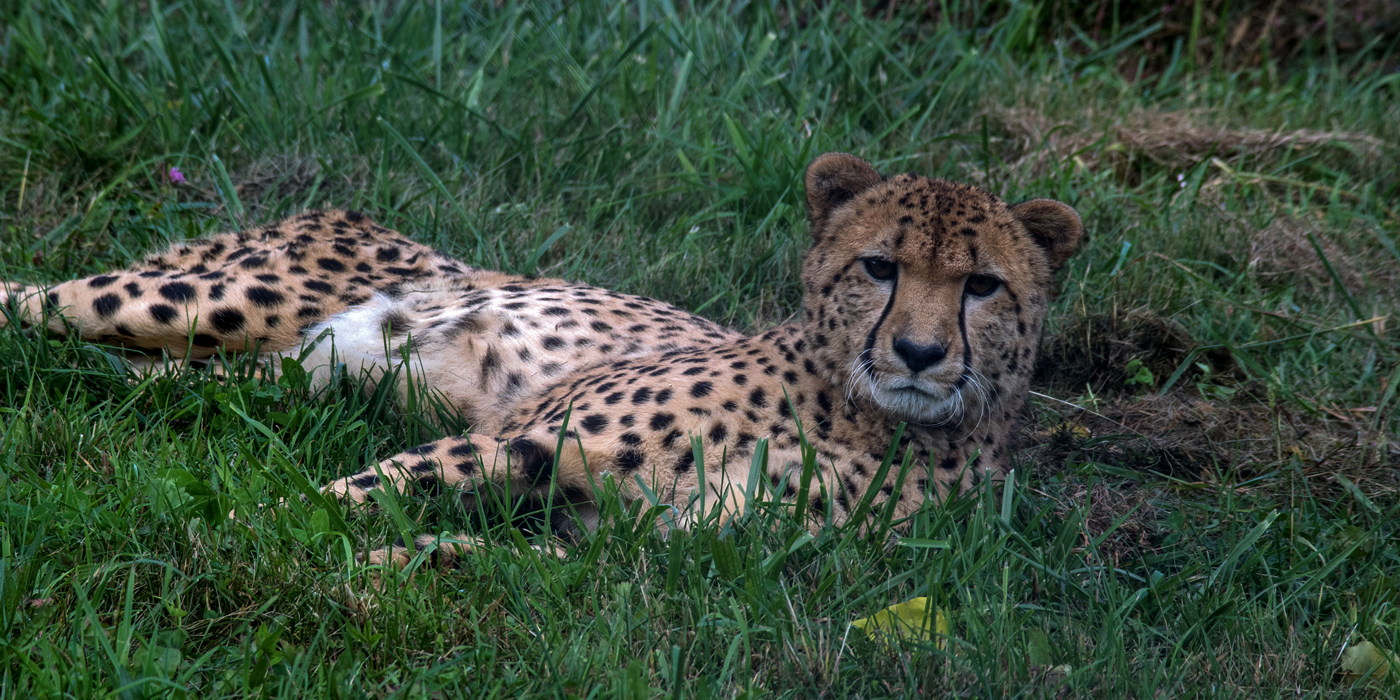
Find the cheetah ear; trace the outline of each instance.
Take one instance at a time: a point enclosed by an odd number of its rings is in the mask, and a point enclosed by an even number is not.
[[[827,153],[816,158],[807,168],[805,182],[809,219],[815,229],[838,207],[870,187],[882,181],[882,177],[869,162],[855,156],[843,153]]]
[[[1036,199],[1016,205],[1011,208],[1011,213],[1024,227],[1045,251],[1052,269],[1058,270],[1075,250],[1082,236],[1082,223],[1079,214],[1072,208],[1060,202],[1047,199]]]

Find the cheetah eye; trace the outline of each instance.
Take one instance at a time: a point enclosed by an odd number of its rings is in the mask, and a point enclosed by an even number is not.
[[[887,281],[893,279],[897,273],[897,265],[892,261],[880,258],[865,258],[863,262],[865,270],[873,279],[881,281]]]
[[[970,294],[980,297],[984,297],[988,296],[997,290],[1002,284],[1001,280],[988,275],[975,274],[968,277],[965,286],[966,291]]]

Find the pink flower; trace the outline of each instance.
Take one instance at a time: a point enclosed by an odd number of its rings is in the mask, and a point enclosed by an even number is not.
[[[186,179],[178,167],[171,167],[168,174],[171,181],[177,184],[182,184],[186,182]]]

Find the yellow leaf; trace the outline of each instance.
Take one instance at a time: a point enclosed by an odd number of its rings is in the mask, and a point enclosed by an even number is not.
[[[1382,649],[1367,641],[1363,641],[1345,648],[1341,656],[1342,677],[1345,682],[1352,683],[1364,679],[1379,681],[1387,676],[1391,667],[1400,663],[1392,652]]]
[[[945,611],[936,608],[930,616],[927,597],[919,597],[889,607],[879,611],[869,617],[854,620],[851,625],[865,632],[868,637],[888,642],[894,639],[905,639],[923,641],[929,641],[932,633],[941,636],[937,643],[940,649],[946,648],[946,637],[948,633],[948,623]],[[931,621],[934,629],[928,629]]]

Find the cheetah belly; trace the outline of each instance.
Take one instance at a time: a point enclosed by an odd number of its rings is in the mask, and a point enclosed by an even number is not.
[[[310,351],[303,363],[317,388],[330,385],[340,371],[354,379],[363,378],[369,390],[393,375],[399,400],[407,400],[411,388],[420,395],[431,392],[457,411],[478,433],[495,434],[510,414],[525,401],[535,399],[579,371],[606,362],[701,345],[716,338],[729,338],[731,333],[661,303],[581,285],[505,286],[481,288],[449,282],[422,282],[406,288],[393,298],[382,293],[308,328],[305,337]],[[655,326],[637,326],[639,322],[662,318]],[[691,324],[700,330],[687,333]]]
[[[305,333],[306,345],[300,362],[310,375],[313,388],[319,390],[331,384],[337,370],[344,371],[351,377],[365,376],[371,387],[380,382],[388,368],[402,364],[402,357],[390,358],[391,347],[385,325],[396,303],[385,294],[376,294],[366,303],[351,307],[321,322],[308,327]]]
[[[501,326],[494,314],[475,312],[462,305],[455,291],[431,288],[406,290],[400,297],[376,294],[366,303],[349,308],[305,330],[306,346],[302,364],[310,375],[313,390],[325,389],[343,376],[363,383],[364,391],[373,391],[389,376],[401,405],[406,405],[411,393],[440,400],[461,414],[476,430],[496,430],[501,417],[528,388],[522,373],[496,383],[494,373],[479,370],[483,359],[493,354],[493,340],[500,340]],[[472,332],[452,332],[467,325]]]

